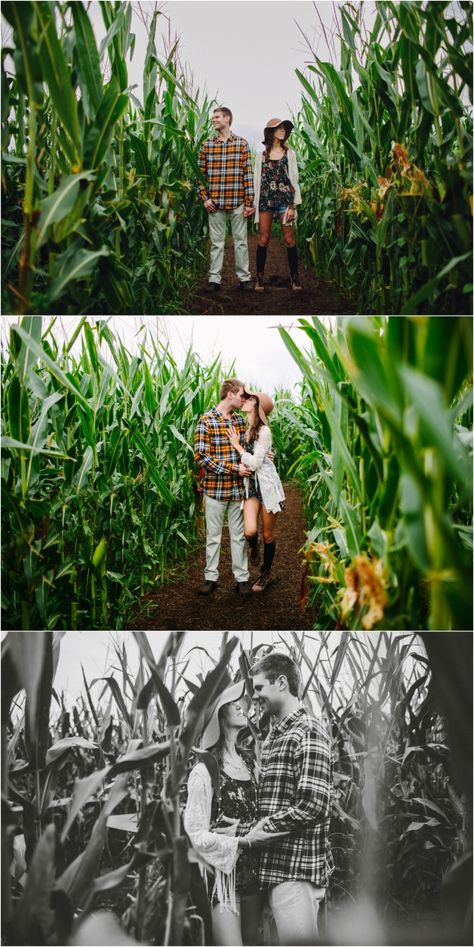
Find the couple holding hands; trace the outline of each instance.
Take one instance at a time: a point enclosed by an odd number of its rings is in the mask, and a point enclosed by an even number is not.
[[[255,751],[248,745],[250,728],[247,719],[252,701],[242,680],[223,690],[208,712],[204,722],[198,759],[188,778],[184,825],[206,883],[211,909],[214,945],[256,945],[266,900],[281,945],[313,945],[318,943],[318,912],[334,867],[329,840],[329,831],[332,790],[332,756],[329,738],[322,724],[300,704],[301,678],[298,666],[288,655],[276,652],[266,655],[249,669],[252,697],[262,713],[260,724],[266,733],[258,766]]]
[[[227,218],[230,219],[234,248],[236,273],[242,290],[264,292],[264,275],[267,252],[273,220],[279,218],[287,251],[291,290],[301,291],[298,273],[298,258],[294,228],[297,206],[301,200],[295,151],[286,144],[294,125],[288,120],[270,119],[264,129],[263,151],[257,155],[254,171],[248,141],[231,131],[232,113],[226,106],[213,110],[212,122],[216,135],[203,142],[198,161],[205,181],[198,186],[199,194],[208,213],[211,248],[208,280],[210,292],[220,291],[225,244]],[[247,235],[247,219],[253,217],[258,225],[258,244],[256,254],[256,280],[253,287],[250,274]]]

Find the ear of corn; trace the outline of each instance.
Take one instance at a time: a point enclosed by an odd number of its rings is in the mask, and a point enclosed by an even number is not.
[[[471,556],[472,470],[472,322],[466,318],[391,318],[339,320],[334,332],[317,319],[300,319],[300,328],[311,348],[305,352],[282,327],[281,336],[301,369],[304,378],[301,404],[277,402],[277,414],[283,442],[288,431],[292,454],[285,457],[288,473],[299,479],[306,498],[309,528],[304,554],[310,574],[311,596],[318,606],[318,627],[468,629],[472,612]]]

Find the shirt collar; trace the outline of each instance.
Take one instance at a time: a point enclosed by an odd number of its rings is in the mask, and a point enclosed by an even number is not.
[[[279,720],[272,729],[272,733],[275,734],[283,732],[287,729],[301,716],[305,714],[305,711],[303,707],[299,707],[297,710],[290,713],[279,719]]]
[[[235,419],[241,419],[241,415],[239,415],[236,411],[232,411],[232,412],[229,418],[225,417],[222,412],[221,413],[216,405],[212,410],[215,415],[219,418],[221,418],[225,421],[232,421]]]
[[[214,140],[217,142],[223,143],[224,144],[232,140],[234,140],[237,136],[232,132],[231,131],[229,138],[224,140],[220,138],[219,134],[216,135]]]

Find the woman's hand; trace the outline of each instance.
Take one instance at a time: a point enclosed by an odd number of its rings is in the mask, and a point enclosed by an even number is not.
[[[221,819],[221,823],[228,823],[224,825],[220,824],[218,827],[212,828],[212,831],[217,833],[229,836],[235,836],[236,828],[239,823],[240,819],[231,819],[222,815]]]
[[[227,435],[232,445],[237,451],[242,452],[242,449],[240,443],[240,437],[233,426],[226,430]]]

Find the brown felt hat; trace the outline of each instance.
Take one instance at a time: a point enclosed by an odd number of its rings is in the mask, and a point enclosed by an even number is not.
[[[244,389],[244,398],[258,398],[258,414],[264,425],[267,424],[267,416],[270,414],[274,407],[274,403],[271,397],[266,392],[250,392]]]
[[[225,705],[240,699],[245,694],[245,681],[241,680],[225,689],[216,699],[208,710],[206,717],[206,722],[203,729],[200,745],[202,749],[206,750],[215,745],[219,738],[220,730],[218,715],[220,708]]]
[[[289,137],[294,126],[290,120],[282,120],[278,118],[271,118],[265,126],[264,133],[268,129],[272,129],[276,128],[281,125],[283,125],[286,133],[285,140]]]

